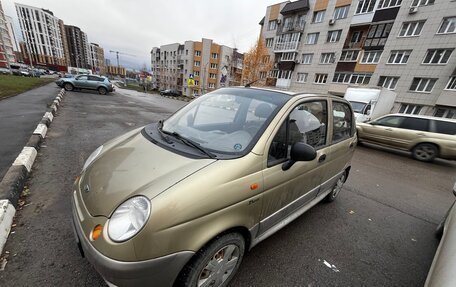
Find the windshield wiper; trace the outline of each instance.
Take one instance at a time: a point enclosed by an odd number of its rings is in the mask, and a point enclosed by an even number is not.
[[[180,140],[185,144],[189,146],[191,146],[197,149],[208,156],[209,158],[214,159],[216,158],[216,155],[203,148],[200,144],[193,141],[189,139],[183,137],[178,133],[174,131],[175,132],[171,132],[163,131],[164,132],[162,133],[169,134]]]
[[[165,135],[165,132],[162,131],[163,124],[163,120],[160,120],[158,123],[157,129],[162,138],[164,139],[166,143],[171,144],[174,142],[170,140],[168,136]]]

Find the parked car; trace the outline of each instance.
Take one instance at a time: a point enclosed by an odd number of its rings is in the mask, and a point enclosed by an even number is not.
[[[29,70],[21,68],[19,69],[13,69],[11,70],[13,75],[28,77],[32,76],[31,75],[29,71]]]
[[[97,90],[99,94],[105,95],[110,92],[114,91],[114,87],[108,79],[104,77],[93,75],[79,75],[79,76],[68,78],[61,78],[60,84],[65,90],[70,91],[76,89],[80,89]]]
[[[261,89],[236,87],[222,88],[199,97],[163,121],[134,130],[102,145],[89,156],[80,175],[76,180],[72,197],[73,219],[77,240],[81,251],[108,283],[124,286],[226,286],[238,269],[245,252],[283,227],[322,200],[331,201],[335,200],[349,174],[352,157],[356,143],[354,114],[348,101],[338,97],[319,95],[299,94]]]
[[[0,74],[7,75],[11,75],[12,73],[10,69],[6,68],[0,68]]]
[[[411,151],[413,157],[418,160],[423,161],[431,161],[438,157],[451,160],[456,160],[456,120],[435,117],[401,114],[390,114],[366,123],[357,123],[357,128],[359,143],[368,142],[408,151]]]
[[[454,272],[456,265],[456,210],[454,201],[443,220],[437,228],[436,235],[441,238],[440,243],[435,255],[429,272],[425,283],[425,287],[451,287],[456,286],[456,277],[454,276]],[[456,181],[453,187],[453,193],[456,197]]]
[[[160,95],[173,96],[182,96],[182,92],[175,89],[165,89],[167,90],[160,91]]]
[[[58,79],[55,81],[56,85],[62,88],[63,88],[63,82],[64,82],[63,80],[67,78],[74,78],[74,75],[70,74],[65,74],[63,75],[59,75],[59,79]]]

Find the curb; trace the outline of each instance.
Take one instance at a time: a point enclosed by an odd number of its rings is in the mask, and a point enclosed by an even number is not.
[[[11,225],[15,214],[17,205],[25,183],[30,173],[41,143],[46,136],[49,127],[53,120],[65,94],[65,90],[61,89],[57,96],[48,110],[47,110],[19,155],[17,157],[0,182],[0,255],[1,255],[11,229]]]

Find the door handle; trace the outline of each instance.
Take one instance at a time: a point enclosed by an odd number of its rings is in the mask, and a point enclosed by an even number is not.
[[[392,129],[388,128],[386,128],[385,131],[394,131]]]
[[[318,162],[322,162],[325,161],[326,157],[326,154],[324,154],[320,156],[318,160]]]

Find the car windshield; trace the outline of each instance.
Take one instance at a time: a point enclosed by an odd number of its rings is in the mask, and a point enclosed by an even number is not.
[[[283,105],[291,96],[277,92],[253,89],[231,88],[224,88],[205,95],[193,101],[173,115],[163,123],[162,132],[169,134],[177,134],[181,137],[192,141],[201,147],[216,153],[229,154],[242,154],[251,148],[272,118]]]
[[[364,109],[365,108],[367,104],[365,103],[360,102],[350,101],[350,103],[352,107],[354,112],[359,113],[363,113]]]

